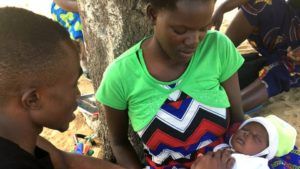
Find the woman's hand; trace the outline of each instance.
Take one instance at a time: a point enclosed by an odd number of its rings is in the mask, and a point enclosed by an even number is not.
[[[227,150],[219,150],[221,151],[214,152],[210,152],[202,156],[198,157],[196,161],[193,164],[191,168],[192,169],[231,169],[233,166],[235,161],[231,156],[231,152]]]

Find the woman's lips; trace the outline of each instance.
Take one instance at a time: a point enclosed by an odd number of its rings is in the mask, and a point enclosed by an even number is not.
[[[180,54],[184,57],[190,57],[194,54],[195,50],[190,50],[188,51],[181,51]]]

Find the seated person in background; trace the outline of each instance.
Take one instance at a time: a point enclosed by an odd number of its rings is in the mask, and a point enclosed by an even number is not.
[[[87,66],[87,59],[83,52],[81,52],[81,50],[84,50],[84,45],[79,42],[83,42],[83,35],[82,24],[79,13],[77,1],[75,0],[54,0],[51,6],[51,12],[53,19],[54,20],[67,29],[70,35],[71,39],[79,43],[74,43],[76,44],[80,50],[79,53],[80,53],[80,64],[83,71],[83,74],[88,78],[90,78],[88,73]]]
[[[54,0],[51,7],[51,13],[54,20],[67,29],[69,33],[72,40],[81,41],[83,40],[82,28],[82,24],[80,18],[80,16],[78,12],[78,5],[76,0]]]
[[[80,51],[84,50],[84,45],[79,42],[83,42],[83,35],[82,24],[79,13],[77,1],[75,0],[54,0],[51,6],[51,12],[53,19],[54,20],[67,29],[70,35],[71,39],[79,43],[75,43],[80,50],[79,52],[80,54],[80,64],[83,71],[83,74],[88,78],[90,78],[89,75],[87,67],[87,59],[83,52]]]
[[[67,130],[71,121],[75,118],[73,112],[77,107],[76,101],[80,94],[77,85],[78,79],[82,73],[79,64],[79,58],[75,47],[66,30],[56,23],[46,18],[23,9],[13,8],[0,8],[0,38],[2,41],[0,44],[0,169],[66,169],[70,168],[91,169],[115,169],[122,168],[102,160],[64,152],[57,149],[50,143],[40,137],[39,134],[45,127],[62,131]]]
[[[244,112],[263,104],[267,99],[292,88],[300,86],[300,68],[299,64],[300,52],[300,1],[298,0],[240,0],[227,0],[215,13],[213,19],[213,23],[218,28],[222,19],[223,13],[224,13],[240,5],[240,10],[227,29],[226,34],[233,42],[238,47],[244,40],[248,39],[250,43],[259,53],[262,57],[259,56],[247,63],[247,59],[239,74],[242,91],[242,97]],[[255,65],[250,63],[256,61]],[[249,76],[253,77],[255,78],[249,78]]]
[[[229,145],[227,144],[221,144],[215,147],[214,150],[215,151],[226,148],[230,148],[233,152],[232,156],[235,158],[235,163],[232,169],[269,169],[268,161],[275,157],[280,157],[286,155],[291,152],[294,148],[296,140],[297,133],[296,129],[286,122],[274,115],[270,115],[266,117],[259,117],[251,118],[243,122],[238,131],[234,134],[232,136],[229,141]],[[298,164],[296,167],[299,167],[300,165]],[[269,167],[273,168],[272,166]]]

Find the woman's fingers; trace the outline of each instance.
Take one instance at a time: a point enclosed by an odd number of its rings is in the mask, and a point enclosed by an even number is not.
[[[235,161],[235,159],[231,157],[231,159],[230,157],[226,163],[226,169],[232,169],[234,165]]]
[[[221,159],[223,161],[227,161],[230,157],[231,159],[231,152],[228,150],[222,150],[222,154]]]
[[[232,152],[233,151],[227,150],[222,150],[222,155],[221,157],[222,165],[226,166],[226,169],[231,169],[233,166],[235,162],[234,158],[231,156]]]
[[[221,151],[213,152],[209,152],[196,159],[192,165],[191,169],[231,169],[233,166],[235,162],[233,158],[231,156],[231,151],[227,150],[219,150]]]

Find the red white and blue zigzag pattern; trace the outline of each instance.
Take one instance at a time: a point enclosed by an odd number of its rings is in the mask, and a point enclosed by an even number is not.
[[[163,169],[190,168],[191,163],[193,162],[199,153],[204,153],[223,141],[222,137],[228,125],[226,108],[215,108],[204,105],[198,102],[182,92],[177,90],[171,94],[161,107],[154,119],[151,121],[149,125],[139,132],[140,137],[144,143],[146,154],[146,159],[149,166],[146,168]]]

